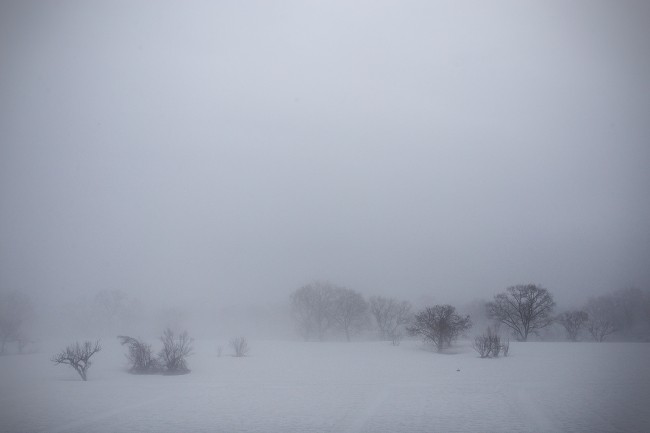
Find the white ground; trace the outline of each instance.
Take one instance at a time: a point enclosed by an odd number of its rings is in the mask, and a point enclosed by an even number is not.
[[[49,363],[50,349],[33,355],[0,356],[0,432],[11,432],[323,432],[650,432],[650,344],[620,343],[511,343],[511,357],[496,359],[479,359],[466,343],[460,343],[453,354],[438,354],[422,350],[420,343],[408,341],[397,347],[382,342],[320,343],[253,341],[251,357],[240,359],[227,356],[217,357],[217,342],[200,340],[190,361],[191,373],[183,376],[135,376],[124,372],[124,350],[116,341],[104,340],[104,350],[97,355],[86,382],[82,382],[71,368]]]

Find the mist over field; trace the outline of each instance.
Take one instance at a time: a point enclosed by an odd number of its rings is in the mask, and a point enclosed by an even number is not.
[[[618,431],[637,431],[650,423],[640,410],[650,397],[650,374],[643,367],[650,339],[650,37],[650,6],[644,2],[387,1],[269,2],[254,1],[108,2],[0,0],[0,408],[0,431],[232,431],[243,421],[242,431]],[[103,400],[125,394],[144,400],[149,389],[161,399],[177,390],[198,413],[196,425],[167,419],[173,399],[137,411]],[[52,358],[73,342],[100,341],[86,385],[74,369],[53,365]],[[165,329],[192,339],[192,353],[178,378],[163,355]],[[136,377],[118,334],[152,346],[150,371]],[[539,316],[512,320],[506,306],[523,292]],[[249,356],[232,357],[234,338],[246,338]],[[83,396],[76,407],[62,408],[56,395]],[[475,421],[463,419],[463,401],[471,396]],[[453,332],[426,328],[447,319]],[[225,418],[206,414],[213,404],[224,409]],[[512,339],[513,355],[503,358],[502,346]],[[481,355],[476,344],[498,337]],[[440,383],[449,396],[429,394]],[[258,410],[252,416],[243,408],[251,401]],[[111,424],[110,415],[120,414],[122,424]],[[276,393],[289,398],[273,405]]]

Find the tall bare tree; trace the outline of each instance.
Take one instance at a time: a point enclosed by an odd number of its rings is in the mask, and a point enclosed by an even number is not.
[[[370,310],[376,322],[380,340],[390,340],[397,336],[400,327],[408,324],[411,319],[411,306],[409,302],[405,301],[399,301],[393,298],[387,298],[379,296],[374,296],[370,298]]]
[[[492,302],[487,303],[487,307],[489,316],[511,328],[518,340],[526,341],[530,333],[534,333],[552,323],[552,314],[555,303],[552,296],[547,289],[531,284],[508,287],[504,293],[497,294]]]
[[[345,288],[337,288],[334,295],[333,316],[334,320],[345,334],[347,341],[350,341],[351,334],[362,329],[367,322],[368,303],[366,302],[361,294],[353,290]]]
[[[335,292],[336,287],[327,282],[317,281],[306,285],[298,289],[291,294],[291,310],[299,331],[306,341],[314,335],[320,340],[324,340],[326,332],[334,324]]]
[[[436,306],[426,308],[422,311],[416,314],[413,325],[408,327],[407,330],[411,336],[420,336],[435,345],[438,351],[443,350],[445,346],[449,346],[458,336],[471,328],[472,324],[469,316],[463,317],[456,313],[455,307],[448,305],[434,305]]]

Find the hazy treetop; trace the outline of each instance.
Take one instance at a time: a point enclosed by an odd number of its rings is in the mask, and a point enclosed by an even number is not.
[[[183,298],[237,303],[282,297],[311,279],[326,279],[367,293],[435,296],[440,302],[489,296],[512,284],[534,282],[555,291],[559,302],[581,300],[587,295],[629,285],[650,285],[650,169],[650,52],[647,48],[650,6],[642,2],[404,2],[129,2],[3,1],[0,10],[0,287],[70,298],[79,293],[115,288],[174,301]]]

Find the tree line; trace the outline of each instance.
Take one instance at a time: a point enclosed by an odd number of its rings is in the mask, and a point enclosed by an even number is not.
[[[468,331],[472,325],[470,318],[458,314],[455,307],[450,305],[431,305],[418,312],[414,312],[411,304],[407,301],[373,295],[366,300],[363,295],[353,290],[325,282],[316,281],[302,286],[290,295],[292,316],[298,332],[305,340],[323,340],[329,335],[342,334],[348,341],[363,330],[375,329],[379,340],[390,340],[397,345],[404,334],[421,337],[431,342],[440,350]],[[595,341],[603,341],[615,333],[620,340],[650,340],[650,291],[633,288],[620,290],[588,300],[582,308],[557,312],[553,294],[547,289],[535,284],[523,284],[509,287],[494,296],[492,300],[483,303],[485,314],[496,330],[504,326],[517,341],[527,341],[531,335],[539,335],[542,330],[552,325],[561,326],[570,342],[588,336]],[[488,340],[493,330],[483,335]]]

